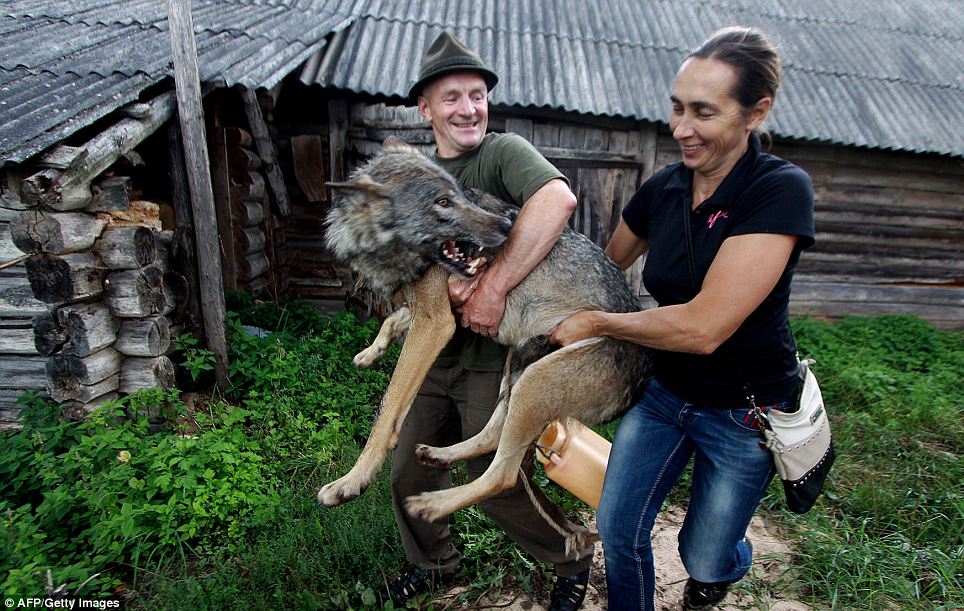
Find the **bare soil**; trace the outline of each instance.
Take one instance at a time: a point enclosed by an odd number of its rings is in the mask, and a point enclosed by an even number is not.
[[[788,564],[791,550],[787,542],[775,533],[760,516],[755,516],[747,533],[753,544],[754,558],[752,570],[741,582],[733,587],[719,609],[723,611],[758,609],[773,611],[808,611],[815,608],[794,599],[791,585],[785,574]],[[656,609],[666,611],[683,609],[681,604],[683,589],[687,576],[677,553],[677,535],[684,519],[684,511],[679,508],[671,508],[660,513],[653,531],[653,545],[656,564]],[[583,611],[603,611],[607,609],[605,574],[602,546],[597,545],[589,588],[583,607]],[[498,600],[475,608],[482,609],[500,609],[510,611],[546,611],[546,600],[534,600],[529,594],[519,591],[508,591]]]

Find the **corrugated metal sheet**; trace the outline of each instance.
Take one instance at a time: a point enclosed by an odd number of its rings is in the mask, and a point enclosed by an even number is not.
[[[166,0],[70,0],[16,0],[0,2],[3,10],[0,20],[0,165],[21,162],[125,104],[137,99],[142,91],[172,75],[170,41]],[[196,0],[192,5],[202,81],[230,85],[240,84],[252,88],[274,86],[323,46],[326,35],[349,24],[352,2],[262,2],[247,0]]]
[[[370,0],[354,3],[359,15],[329,75],[313,72],[318,63],[313,61],[302,75],[303,82],[386,96],[402,97],[416,77],[422,54],[441,29],[448,28],[481,54],[502,79],[491,97],[494,104],[564,110],[589,114],[665,122],[673,76],[686,53],[712,31],[728,24],[761,26],[779,45],[784,63],[784,82],[769,128],[778,136],[877,148],[964,156],[964,70],[964,4],[957,0],[701,0],[488,0],[410,1]]]
[[[964,155],[964,70],[964,3],[956,0],[542,0],[194,0],[193,9],[203,81],[269,88],[324,48],[326,36],[353,23],[334,63],[310,62],[303,81],[385,96],[403,96],[415,76],[423,51],[443,27],[449,27],[484,56],[503,78],[493,95],[494,103],[654,121],[665,121],[672,78],[685,52],[716,27],[738,22],[763,27],[780,44],[785,63],[784,88],[772,118],[771,129],[780,136],[879,148]],[[0,0],[0,165],[22,161],[139,96],[143,90],[171,75],[167,4],[164,0]],[[319,64],[334,70],[318,74]]]

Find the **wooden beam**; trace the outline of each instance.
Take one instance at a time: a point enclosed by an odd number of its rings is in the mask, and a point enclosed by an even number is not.
[[[106,221],[91,214],[80,212],[46,213],[35,210],[21,213],[20,217],[12,222],[10,228],[12,240],[19,249],[26,253],[44,252],[56,254],[63,254],[88,250],[106,227]]]
[[[226,312],[216,222],[216,215],[207,152],[196,45],[190,0],[170,0],[168,4],[179,121],[184,145],[185,165],[187,169],[195,228],[202,309],[207,347],[216,355],[215,372],[217,381],[224,388],[228,388],[228,348],[226,332]]]
[[[35,298],[49,304],[61,304],[100,295],[104,289],[105,269],[93,254],[89,252],[62,255],[42,254],[33,256],[25,261],[27,276]]]
[[[224,289],[230,292],[237,289],[237,271],[235,261],[236,257],[233,234],[235,220],[232,208],[232,191],[229,165],[227,156],[225,139],[221,128],[214,128],[209,149],[212,185],[220,245]]]
[[[291,210],[283,177],[278,164],[276,150],[264,119],[254,91],[244,87],[241,92],[245,110],[258,153],[263,163],[263,167],[280,213],[286,217],[290,216]]]
[[[347,102],[342,99],[333,99],[328,102],[329,126],[329,146],[330,168],[329,176],[331,181],[336,182],[343,181],[345,177],[345,155],[347,132],[349,121]]]
[[[30,207],[45,205],[56,210],[69,210],[85,207],[90,201],[89,183],[122,156],[129,152],[168,120],[174,113],[174,97],[167,91],[146,103],[147,110],[143,119],[126,118],[119,121],[80,147],[85,154],[78,153],[71,165],[63,170],[47,169],[24,179],[20,186],[21,200]]]
[[[58,145],[47,151],[38,158],[37,165],[44,168],[65,169],[87,156],[87,151],[83,148],[64,145]]]
[[[129,193],[132,182],[130,177],[124,176],[108,176],[94,183],[91,188],[92,200],[86,209],[89,212],[108,212],[126,210],[130,207]]]

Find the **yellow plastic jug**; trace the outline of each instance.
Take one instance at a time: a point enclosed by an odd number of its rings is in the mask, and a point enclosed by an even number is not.
[[[550,423],[538,439],[536,456],[543,465],[548,477],[594,508],[598,508],[605,474],[611,447],[611,443],[591,429],[573,418],[566,418],[565,422],[557,420]]]

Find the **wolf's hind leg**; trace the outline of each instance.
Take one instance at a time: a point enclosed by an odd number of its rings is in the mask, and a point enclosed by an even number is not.
[[[498,402],[492,415],[484,428],[476,435],[459,443],[443,448],[422,445],[416,446],[416,452],[421,463],[448,469],[456,463],[494,452],[497,448],[506,416],[511,394],[515,385],[528,367],[554,351],[558,350],[558,346],[550,345],[547,338],[540,336],[529,340],[520,346],[510,349],[506,359]]]
[[[408,307],[403,306],[387,317],[381,326],[379,332],[371,345],[357,354],[353,359],[353,366],[360,368],[368,368],[381,361],[392,342],[402,336],[410,327],[412,315]]]
[[[565,416],[571,416],[588,424],[594,424],[624,406],[626,393],[611,375],[617,369],[611,353],[602,342],[594,341],[563,348],[543,358],[526,368],[512,390],[507,407],[507,412],[495,456],[487,470],[477,479],[464,485],[442,491],[424,493],[407,499],[404,505],[412,515],[431,521],[437,520],[467,506],[511,488],[519,477],[521,464],[530,445],[550,421]]]
[[[498,402],[490,418],[481,431],[472,437],[450,446],[440,448],[421,444],[416,445],[415,451],[419,461],[425,464],[445,469],[450,468],[457,463],[496,451],[507,412],[510,390],[508,386],[508,377],[503,377],[502,388]]]

